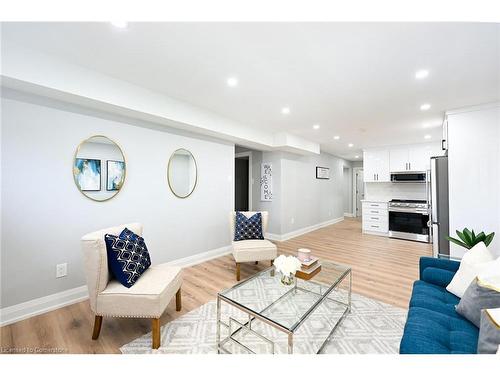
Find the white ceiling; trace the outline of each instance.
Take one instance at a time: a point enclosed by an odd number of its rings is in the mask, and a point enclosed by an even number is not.
[[[286,132],[320,143],[322,150],[353,160],[362,148],[382,145],[425,142],[424,135],[431,135],[433,140],[440,140],[440,124],[445,110],[500,100],[500,24],[443,23],[130,23],[127,29],[118,29],[107,23],[3,23],[2,40],[30,48],[196,105],[252,127],[275,133]],[[428,68],[429,76],[423,80],[415,80],[415,71]],[[230,88],[225,83],[230,75],[238,78],[238,87]],[[431,109],[423,113],[419,108],[422,103],[431,103]],[[291,113],[286,116],[281,113],[281,107],[290,107]],[[320,130],[312,130],[313,124],[320,124]],[[333,135],[340,135],[340,140],[334,141]],[[347,143],[354,143],[354,148],[348,148]]]

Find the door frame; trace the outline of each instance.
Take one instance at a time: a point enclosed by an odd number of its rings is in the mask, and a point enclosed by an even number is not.
[[[247,151],[245,152],[235,153],[235,159],[240,158],[244,158],[248,157],[249,164],[248,173],[248,207],[249,211],[253,211],[252,198],[252,189],[253,185],[252,168],[252,153],[251,151]]]
[[[361,169],[364,173],[364,168],[362,167],[353,167],[352,170],[352,203],[353,201],[352,210],[352,214],[355,219],[357,214],[356,209],[357,204],[356,193],[356,172],[360,171]],[[364,183],[364,177],[363,179],[363,185]]]

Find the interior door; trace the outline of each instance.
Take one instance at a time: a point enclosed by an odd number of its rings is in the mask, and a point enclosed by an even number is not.
[[[363,170],[357,170],[356,173],[356,188],[355,186],[356,192],[356,217],[358,217],[362,216],[362,204],[361,200],[365,199],[364,198],[364,175]]]
[[[235,211],[248,211],[249,205],[249,162],[248,158],[236,158],[235,161]]]

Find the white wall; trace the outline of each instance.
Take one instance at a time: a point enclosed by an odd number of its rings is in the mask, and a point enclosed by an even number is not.
[[[233,207],[234,145],[144,128],[117,121],[89,115],[87,110],[77,113],[51,106],[39,105],[39,99],[28,102],[2,97],[1,182],[2,219],[1,256],[1,308],[80,286],[85,284],[80,245],[81,236],[91,231],[128,222],[138,221],[144,223],[144,235],[154,264],[177,259],[229,245],[228,213]],[[97,134],[109,136],[123,148],[127,162],[127,175],[123,188],[116,197],[106,202],[95,202],[83,196],[75,186],[72,173],[73,155],[80,141]],[[172,152],[181,147],[191,151],[198,162],[198,186],[188,199],[178,199],[170,192],[166,178],[167,163]],[[68,277],[55,279],[55,265],[68,262]]]
[[[450,224],[450,234],[467,227],[476,231],[496,232],[496,237],[490,246],[500,256],[500,113],[500,105],[480,110],[474,108],[469,111],[448,114],[449,198]],[[465,251],[456,245],[452,244],[450,251],[451,256],[461,257]]]

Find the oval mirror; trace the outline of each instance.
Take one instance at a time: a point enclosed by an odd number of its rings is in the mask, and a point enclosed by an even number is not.
[[[168,165],[167,176],[169,187],[174,195],[179,198],[186,198],[191,195],[195,188],[197,183],[197,168],[196,161],[191,152],[185,149],[177,149],[171,156]]]
[[[105,201],[114,197],[122,188],[125,180],[126,172],[126,164],[124,155],[120,147],[112,140],[104,136],[97,135],[84,140],[78,147],[76,151],[73,163],[73,174],[75,183],[80,192],[88,198],[97,201]]]

